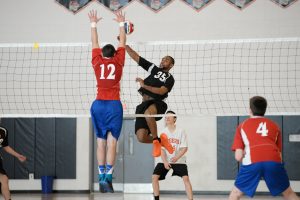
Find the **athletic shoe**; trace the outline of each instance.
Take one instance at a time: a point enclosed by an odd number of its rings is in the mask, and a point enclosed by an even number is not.
[[[105,191],[110,193],[114,193],[114,191],[112,183],[112,174],[106,174],[105,181],[105,186],[104,184]]]
[[[161,141],[161,145],[171,154],[175,151],[174,150],[171,144],[169,143],[167,135],[164,133],[163,132],[160,136]]]
[[[153,149],[152,153],[153,157],[159,157],[161,154],[161,145],[159,141],[157,140],[153,140]]]
[[[99,191],[102,193],[106,193],[107,191],[105,189],[105,185],[107,184],[105,178],[105,174],[99,174],[98,178],[99,176]]]

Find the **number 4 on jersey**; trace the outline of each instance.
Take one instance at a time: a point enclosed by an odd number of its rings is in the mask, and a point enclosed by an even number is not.
[[[268,130],[266,124],[266,122],[261,122],[258,127],[256,131],[256,133],[260,134],[262,134],[260,135],[264,137],[268,135]]]

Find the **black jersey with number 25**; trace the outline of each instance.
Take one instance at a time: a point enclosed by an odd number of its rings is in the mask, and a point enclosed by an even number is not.
[[[168,92],[162,95],[156,94],[149,91],[144,88],[140,87],[138,91],[141,95],[145,94],[155,99],[160,100],[167,98],[168,94],[171,90],[175,82],[174,78],[173,77],[169,72],[165,72],[154,64],[148,61],[142,57],[139,58],[139,62],[138,64],[144,69],[150,73],[150,75],[144,79],[144,84],[150,86],[155,87],[159,87],[157,88],[164,86],[168,89]]]

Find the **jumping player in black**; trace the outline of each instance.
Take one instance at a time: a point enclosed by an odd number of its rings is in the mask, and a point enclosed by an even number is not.
[[[167,105],[164,101],[167,97],[173,86],[175,82],[174,77],[168,72],[174,65],[174,59],[170,56],[166,56],[162,58],[161,62],[159,67],[143,58],[129,46],[125,45],[126,50],[130,57],[140,66],[151,74],[143,80],[139,77],[135,80],[140,83],[140,88],[138,91],[142,96],[143,99],[141,104],[136,107],[136,114],[154,115],[159,114],[164,114],[167,109]],[[167,135],[163,134],[158,139],[157,130],[157,126],[156,121],[160,120],[163,117],[137,117],[135,125],[135,130],[137,138],[141,143],[153,143],[153,150],[152,154],[155,158],[161,155],[161,146],[163,146],[169,153],[173,154],[173,149],[171,145],[168,140]]]

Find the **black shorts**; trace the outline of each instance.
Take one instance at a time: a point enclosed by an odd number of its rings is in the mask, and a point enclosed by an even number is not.
[[[167,105],[164,101],[158,100],[147,100],[149,101],[144,101],[136,107],[136,114],[144,114],[146,110],[147,110],[150,105],[155,104],[157,110],[157,114],[165,114],[165,113],[167,110]],[[135,134],[139,129],[144,128],[142,129],[147,129],[149,134],[150,134],[150,130],[148,126],[145,118],[143,117],[138,117],[136,118],[135,127]],[[161,117],[155,117],[155,120],[158,121],[163,118]]]
[[[185,164],[171,164],[171,168],[173,171],[172,176],[180,176],[178,177],[188,176],[188,172],[187,165]],[[159,180],[164,180],[165,178],[165,177],[169,171],[169,170],[165,168],[163,163],[158,163],[155,168],[153,174],[154,175],[160,175]]]
[[[2,159],[0,156],[0,174],[6,175],[6,172],[3,167]]]

